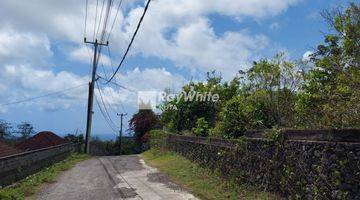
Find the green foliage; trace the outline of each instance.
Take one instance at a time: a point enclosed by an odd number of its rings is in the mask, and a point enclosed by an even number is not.
[[[213,137],[236,138],[242,136],[245,131],[252,129],[268,129],[273,127],[286,128],[360,128],[360,122],[360,9],[359,4],[351,4],[344,10],[339,9],[333,12],[324,12],[323,15],[333,30],[331,34],[325,35],[324,44],[318,45],[317,51],[312,54],[309,62],[299,62],[289,61],[284,53],[280,53],[271,59],[261,59],[253,63],[249,70],[239,72],[234,79],[228,82],[224,82],[221,77],[214,72],[208,73],[206,81],[197,83],[191,82],[183,87],[182,92],[210,92],[219,94],[220,101],[216,102],[202,101],[185,101],[181,99],[174,99],[161,106],[162,110],[161,121],[171,131],[180,132],[187,130],[193,130],[198,135],[209,135]],[[197,123],[199,119],[208,123],[209,134],[205,133],[204,129]]]
[[[142,138],[145,134],[151,130],[159,127],[159,117],[151,110],[139,110],[138,113],[134,114],[130,120],[129,123],[129,129],[133,131],[134,133],[135,139],[140,145],[142,142]]]
[[[22,122],[18,125],[17,126],[17,130],[18,128],[17,133],[21,136],[19,137],[23,140],[28,138],[35,133],[35,132],[34,128],[32,124],[28,122]]]
[[[206,120],[204,119],[206,118],[200,117],[202,118],[198,118],[196,122],[196,126],[192,129],[193,133],[197,136],[205,137],[208,136],[209,132],[209,126]]]
[[[360,10],[359,5],[351,4],[346,10],[337,10],[324,12],[323,15],[330,25],[334,32],[325,36],[324,44],[319,45],[316,52],[312,56],[312,60],[314,67],[305,76],[305,83],[302,88],[303,92],[300,93],[296,108],[298,115],[298,120],[301,125],[312,128],[316,127],[325,128],[351,128],[359,127],[360,123],[360,108],[359,104],[360,96],[360,19]]]
[[[189,95],[199,93],[205,94],[203,93],[219,94],[220,100],[215,102],[213,101],[202,101],[196,100],[196,96],[193,100],[187,100],[186,98],[182,98],[178,96],[171,101],[166,102],[159,107],[162,110],[161,121],[170,131],[180,132],[184,130],[192,130],[196,125],[197,119],[204,118],[209,125],[209,127],[214,127],[216,120],[217,113],[218,113],[222,106],[221,105],[238,93],[240,81],[240,77],[236,77],[232,80],[228,82],[221,83],[222,78],[215,71],[207,73],[207,80],[204,82],[191,82],[183,87],[181,92],[178,94],[184,94]]]
[[[224,179],[218,172],[214,172],[209,169],[202,167],[202,166],[174,153],[167,151],[159,151],[155,149],[152,149],[142,154],[142,155],[146,163],[157,168],[162,172],[167,174],[172,180],[188,189],[191,189],[192,193],[201,199],[248,199],[264,199],[268,200],[275,199],[280,199],[280,197],[268,192],[263,192],[258,190],[252,186],[242,183],[237,180]]]
[[[154,149],[163,150],[166,146],[166,138],[169,134],[167,132],[160,130],[152,130],[149,132],[150,138],[149,140],[150,148]]]
[[[64,136],[64,140],[65,139],[70,142],[74,143],[78,143],[83,144],[84,142],[84,138],[83,134],[76,135],[74,134],[66,134],[68,135]]]
[[[0,120],[0,139],[3,140],[9,137],[10,135],[11,137],[11,128],[12,128],[11,124],[6,122],[7,121]]]

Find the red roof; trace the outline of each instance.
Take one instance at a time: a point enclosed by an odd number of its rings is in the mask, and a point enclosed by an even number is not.
[[[44,132],[40,132],[32,137],[28,139],[27,139],[20,143],[16,145],[16,148],[25,151],[29,151],[38,149],[45,148],[62,144],[67,143],[68,143],[68,141],[59,136],[52,132],[48,131],[42,131]]]
[[[1,141],[0,142],[0,157],[2,157],[9,156],[14,154],[21,153],[21,151],[14,148]]]

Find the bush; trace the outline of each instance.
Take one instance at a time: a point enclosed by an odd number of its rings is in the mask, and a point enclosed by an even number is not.
[[[149,133],[149,142],[150,148],[157,149],[165,149],[166,145],[166,138],[169,134],[167,132],[160,130],[151,130]]]
[[[196,128],[195,126],[192,130],[193,132],[196,136],[200,136],[205,137],[209,135],[209,126],[206,120],[204,120],[206,119],[202,117],[198,119],[197,118],[196,124]]]

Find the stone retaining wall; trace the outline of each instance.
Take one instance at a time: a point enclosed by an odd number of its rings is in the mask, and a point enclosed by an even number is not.
[[[54,163],[62,160],[66,158],[70,153],[75,151],[78,152],[80,148],[80,144],[72,144],[69,143],[46,148],[30,151],[9,156],[0,158],[0,187],[5,186],[22,179],[38,171],[44,167],[48,166]]]
[[[333,131],[326,132],[327,136],[317,134],[317,140],[306,140],[307,132],[296,132],[292,131],[283,131],[277,139],[268,139],[262,134],[258,133],[253,137],[248,136],[237,140],[228,140],[172,135],[167,138],[167,148],[181,154],[186,157],[214,170],[219,169],[223,176],[228,177],[257,186],[267,191],[273,191],[278,193],[289,199],[360,199],[360,144],[357,140],[360,136],[360,131],[351,130],[351,133],[345,133],[341,136],[337,136]],[[346,141],[350,140],[344,136],[347,134],[352,137],[356,142],[342,142],[341,138]]]

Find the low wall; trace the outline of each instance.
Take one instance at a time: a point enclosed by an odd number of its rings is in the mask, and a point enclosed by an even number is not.
[[[263,134],[258,133],[238,140],[228,140],[172,135],[167,138],[166,147],[211,169],[219,169],[223,176],[234,178],[240,181],[255,185],[267,191],[273,191],[278,193],[289,199],[360,199],[360,142],[345,142],[341,141],[342,136],[334,136],[334,131],[325,131],[327,136],[317,136],[315,140],[306,140],[307,133],[304,131],[297,132],[293,130],[283,131],[277,139],[266,139]],[[360,131],[351,130],[351,133],[347,133],[356,139],[360,137]],[[343,141],[350,141],[346,137]],[[327,137],[330,135],[334,137]]]
[[[48,166],[56,162],[60,161],[64,159],[72,152],[78,152],[80,148],[80,144],[72,144],[68,143],[47,148],[40,149],[21,153],[5,157],[0,158],[0,187],[5,186],[22,179],[38,171],[44,167]]]

